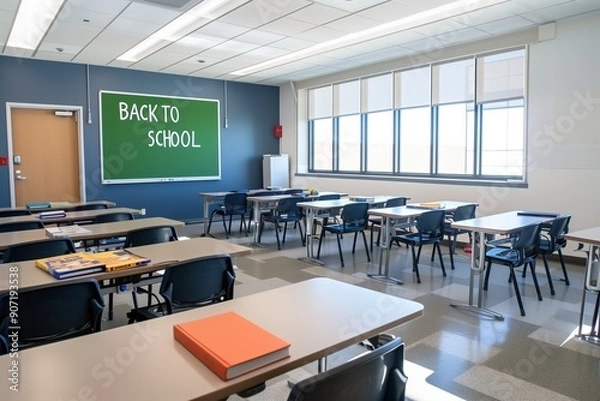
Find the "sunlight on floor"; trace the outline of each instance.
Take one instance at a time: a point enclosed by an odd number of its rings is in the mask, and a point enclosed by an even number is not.
[[[415,401],[428,401],[432,400],[447,401],[465,401],[465,400],[432,385],[427,382],[427,378],[434,372],[415,363],[405,360],[404,366],[405,374],[409,377],[406,393],[406,398]]]

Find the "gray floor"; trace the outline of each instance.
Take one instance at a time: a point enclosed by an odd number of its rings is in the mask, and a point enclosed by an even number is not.
[[[409,249],[395,247],[391,257],[392,275],[404,281],[403,285],[392,284],[368,278],[366,273],[376,273],[379,254],[377,248],[372,262],[368,263],[362,240],[357,242],[356,254],[352,255],[352,236],[345,236],[343,244],[345,267],[341,269],[335,237],[324,240],[321,258],[325,266],[311,264],[298,260],[306,254],[297,230],[290,230],[283,250],[278,252],[273,230],[265,230],[262,240],[263,247],[255,247],[252,255],[237,259],[235,298],[319,276],[324,276],[420,302],[425,306],[425,316],[395,329],[390,333],[403,337],[408,347],[405,370],[409,378],[407,396],[408,400],[532,400],[557,401],[567,400],[600,401],[600,347],[583,341],[576,337],[582,295],[583,265],[568,264],[571,285],[567,286],[555,277],[556,295],[551,296],[540,259],[537,270],[544,300],[537,300],[531,278],[518,278],[527,314],[521,317],[512,286],[507,281],[507,269],[497,265],[492,270],[489,291],[484,294],[484,306],[505,315],[505,321],[498,321],[451,307],[451,302],[466,303],[468,296],[469,256],[459,249],[456,258],[456,270],[450,270],[447,246],[442,248],[448,275],[443,277],[438,261],[430,262],[431,247],[425,247],[419,267],[423,283],[417,284],[413,274]],[[267,390],[251,398],[256,401],[285,400],[289,391],[287,381],[305,378],[316,372],[316,363],[269,381]],[[105,322],[103,329],[125,324],[125,314],[131,306],[129,294],[117,294],[114,321]],[[363,350],[357,346],[329,357],[329,365],[334,366]],[[182,229],[180,234],[195,237],[202,232],[202,224],[192,224]],[[251,245],[252,239],[235,231],[229,241]],[[213,224],[215,238],[225,239],[222,229]],[[561,276],[558,262],[551,262],[552,273]],[[591,312],[593,306],[591,298],[586,309]],[[237,395],[229,400],[242,400]]]

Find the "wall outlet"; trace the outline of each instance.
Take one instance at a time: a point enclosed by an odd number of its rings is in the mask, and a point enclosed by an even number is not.
[[[140,210],[140,214],[142,215],[146,215],[146,210],[147,209],[143,208]]]

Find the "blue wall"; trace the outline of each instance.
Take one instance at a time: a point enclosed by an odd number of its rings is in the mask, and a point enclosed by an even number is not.
[[[11,102],[82,106],[85,115],[84,132],[85,170],[87,200],[111,199],[120,206],[146,208],[149,216],[163,216],[177,219],[196,220],[202,216],[202,202],[197,193],[248,188],[260,188],[262,184],[262,155],[279,153],[279,142],[272,134],[273,126],[279,123],[279,87],[227,82],[227,104],[224,103],[224,81],[105,67],[89,66],[92,124],[87,124],[86,65],[33,60],[0,56],[0,104]],[[99,90],[107,90],[144,93],[158,95],[179,96],[218,99],[221,103],[221,120],[227,109],[228,129],[221,125],[221,180],[134,184],[102,185],[100,181],[98,94]],[[8,167],[0,166],[0,207],[10,206],[10,193]],[[8,156],[6,114],[6,107],[2,107],[0,115],[0,156]]]

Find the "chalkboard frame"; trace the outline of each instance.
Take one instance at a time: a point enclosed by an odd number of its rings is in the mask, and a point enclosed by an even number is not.
[[[220,103],[218,99],[213,99],[159,95],[145,93],[99,90],[99,127],[101,184],[121,184],[163,182],[212,180],[221,180],[221,143],[220,120]],[[128,138],[134,140],[137,144],[141,143],[141,139],[139,127],[134,128],[139,132],[130,132],[121,139],[115,139],[115,132],[110,132],[105,128],[111,124],[105,123],[105,118],[111,118],[107,113],[107,103],[105,95],[118,96],[129,101],[132,97],[139,98],[144,98],[157,104],[167,102],[186,105],[191,104],[195,107],[204,107],[202,115],[206,113],[210,115],[210,119],[194,122],[198,124],[195,128],[203,135],[207,135],[210,142],[202,151],[210,156],[203,159],[194,159],[184,174],[174,174],[167,169],[161,174],[150,176],[137,175],[130,172],[122,172],[118,175],[108,169],[107,157],[116,157],[114,152],[110,156],[106,150],[112,146],[114,149],[115,142],[122,146]],[[151,169],[155,169],[159,166],[165,166],[169,164],[155,156],[152,160],[152,165]],[[209,159],[211,163],[209,168],[200,164],[204,159]],[[127,160],[127,156],[119,159],[124,165]],[[204,129],[200,124],[209,127]],[[115,119],[120,116],[111,116]],[[189,153],[194,150],[185,150]],[[140,158],[135,158],[138,163]],[[124,149],[135,149],[130,147]],[[135,168],[140,169],[139,165]]]

